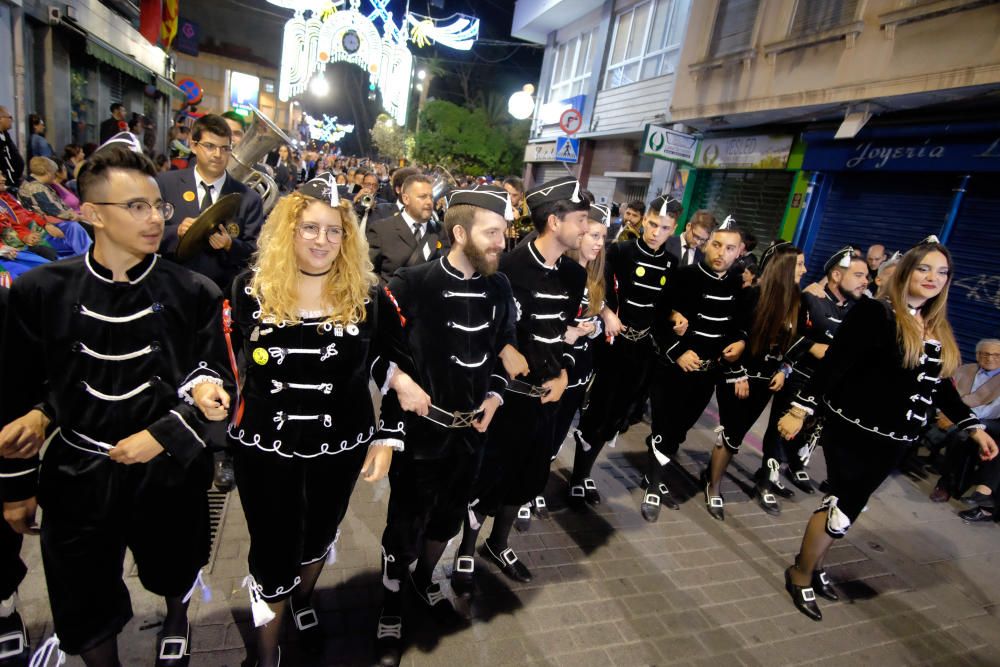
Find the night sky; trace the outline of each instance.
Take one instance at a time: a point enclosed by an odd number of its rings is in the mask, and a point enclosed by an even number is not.
[[[292,13],[262,0],[217,0],[211,4],[181,0],[181,16],[197,21],[201,25],[202,42],[229,43],[251,51],[254,56],[277,66],[280,62],[282,28]],[[419,50],[411,42],[410,47],[415,57],[415,69],[420,69],[420,59],[437,56],[446,70],[470,65],[474,68],[470,80],[471,92],[496,93],[506,98],[527,83],[537,84],[543,53],[542,49],[524,46],[476,44],[471,51],[465,52],[432,45]],[[307,112],[315,116],[325,113],[337,117],[341,122],[356,124],[355,133],[345,138],[341,146],[346,154],[368,153],[368,146],[358,144],[358,133],[365,133],[381,110],[380,101],[369,102],[367,74],[353,65],[337,62],[326,69],[332,92],[325,98],[317,98],[308,92],[299,98]],[[454,13],[463,13],[481,18],[480,39],[524,43],[510,37],[514,1],[509,0],[427,0],[410,2],[410,12],[444,19]],[[430,98],[444,99],[461,104],[465,101],[458,76],[447,73],[435,79],[430,90]],[[406,0],[392,0],[389,6],[395,17],[404,15]],[[369,0],[362,0],[361,12],[370,10]],[[197,15],[189,15],[197,7]]]

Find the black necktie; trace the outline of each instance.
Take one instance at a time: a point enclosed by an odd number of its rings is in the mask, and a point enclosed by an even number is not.
[[[203,211],[205,210],[213,204],[212,193],[214,186],[211,184],[203,183],[203,187],[205,190],[205,194],[201,202],[200,210]]]
[[[694,248],[688,247],[685,254],[685,258],[684,265],[688,265],[693,264],[693,256]]]
[[[422,225],[419,223],[413,223],[413,231],[415,239],[419,244],[422,234]]]

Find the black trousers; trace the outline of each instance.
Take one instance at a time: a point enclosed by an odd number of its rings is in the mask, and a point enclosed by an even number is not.
[[[631,341],[619,336],[612,345],[599,345],[595,357],[595,377],[591,386],[588,404],[581,414],[579,426],[583,439],[597,452],[618,434],[626,431],[629,425],[629,417],[636,403],[645,400],[649,387],[650,370],[653,365],[653,353],[649,337],[637,342]]]
[[[558,402],[553,430],[553,438],[551,456],[552,460],[556,457],[571,428],[574,417],[582,407],[587,393],[587,384],[582,384],[566,390]]]
[[[324,558],[333,547],[338,528],[346,513],[350,498],[367,452],[367,446],[363,444],[338,454],[318,456],[310,459],[289,458],[241,445],[234,445],[234,464],[237,484],[250,535],[249,570],[257,582],[261,596],[272,602],[286,599],[300,582],[299,573],[301,567]]]
[[[0,520],[0,601],[8,599],[14,594],[26,575],[27,569],[20,557],[20,550],[24,536],[14,531],[6,521]]]
[[[970,432],[966,430],[958,431],[954,430],[949,433],[945,443],[945,457],[940,485],[945,487],[952,496],[960,496],[972,486],[980,484],[991,488],[995,494],[1000,486],[1000,458],[985,462],[980,460],[978,446],[968,437]],[[983,420],[989,434],[996,439],[1000,439],[1000,420]]]
[[[833,515],[837,510],[853,523],[867,504],[871,496],[898,465],[907,449],[907,444],[873,434],[846,421],[836,414],[828,414],[825,419],[820,445],[824,448],[830,491],[819,511],[828,511]],[[846,527],[841,530],[832,524],[832,515],[827,524],[827,532],[834,538],[843,537]]]
[[[723,429],[721,434],[723,445],[733,452],[738,452],[746,434],[761,415],[774,394],[769,388],[769,380],[749,378],[749,395],[742,399],[736,397],[734,385],[721,381],[717,384],[716,397],[719,409],[720,423]]]
[[[650,385],[651,413],[651,434],[649,440],[649,459],[647,467],[647,477],[652,487],[661,482],[666,466],[676,455],[689,430],[693,427],[708,405],[721,375],[718,371],[698,371],[686,373],[674,364],[661,365],[654,370]]]
[[[558,402],[542,404],[539,398],[507,391],[504,397],[504,405],[497,411],[487,433],[487,441],[482,466],[472,494],[478,512],[492,516],[503,506],[523,505],[543,491],[547,481],[551,462],[553,436]]]
[[[408,564],[419,558],[424,540],[446,542],[460,532],[483,456],[485,435],[468,428],[451,429],[439,436],[449,441],[448,453],[443,456],[426,459],[415,457],[420,445],[411,438],[412,428],[408,429],[407,450],[394,456],[389,475],[391,490],[388,507],[386,527],[382,537],[382,545],[387,555],[392,555],[395,563]]]
[[[104,455],[78,450],[56,436],[43,458],[40,476],[39,501],[44,510],[41,532],[42,556],[55,630],[66,653],[79,654],[116,635],[133,615],[129,595],[122,578],[125,548],[132,550],[141,583],[149,592],[166,597],[183,596],[191,589],[200,569],[207,563],[210,549],[209,516],[206,492],[212,480],[211,457],[207,451],[185,469],[164,453],[145,464],[121,465]]]

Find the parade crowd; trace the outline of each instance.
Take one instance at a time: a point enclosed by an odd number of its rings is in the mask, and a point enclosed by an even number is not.
[[[933,236],[888,258],[884,246],[840,249],[825,262],[821,281],[803,288],[805,255],[791,243],[777,240],[753,256],[754,239],[732,212],[696,211],[677,235],[683,205],[668,194],[624,206],[620,223],[570,175],[525,189],[514,176],[496,184],[463,177],[441,193],[436,173],[317,154],[306,170],[287,147],[265,167],[281,190],[273,209],[226,168],[245,128],[238,116],[205,114],[172,138],[188,147],[187,164],[154,164],[136,133],[116,126],[102,145],[70,169],[33,148],[26,180],[11,161],[10,116],[0,106],[2,261],[12,280],[0,294],[4,311],[0,448],[0,639],[3,659],[26,660],[31,651],[15,596],[26,570],[18,555],[24,535],[39,533],[55,634],[36,648],[33,666],[75,653],[90,667],[119,665],[117,636],[133,614],[121,569],[126,548],[132,552],[142,586],[165,600],[166,616],[156,640],[156,666],[187,665],[193,636],[186,612],[211,552],[207,488],[236,486],[251,536],[246,578],[258,666],[280,665],[284,624],[292,625],[304,650],[320,651],[326,641],[312,601],[316,583],[336,544],[355,484],[388,478],[391,488],[381,546],[383,602],[373,635],[377,665],[398,665],[411,619],[405,597],[444,628],[468,622],[456,607],[476,594],[477,572],[487,566],[520,583],[533,578],[508,538],[550,512],[544,494],[551,463],[568,437],[574,446],[568,505],[580,511],[603,501],[592,471],[601,451],[650,411],[639,513],[648,523],[680,505],[668,483],[680,446],[715,396],[719,410],[717,441],[700,482],[706,512],[724,522],[723,476],[754,422],[771,406],[754,496],[762,511],[777,516],[784,498],[823,491],[784,579],[792,605],[816,622],[823,619],[817,599],[840,598],[823,562],[832,544],[846,534],[880,485],[936,424],[944,454],[935,500],[966,497],[971,521],[993,519],[1000,403],[1000,340],[981,341],[976,364],[963,366],[945,309],[954,269],[949,251]],[[239,204],[192,249],[200,215],[231,194]],[[448,582],[434,576],[451,539],[458,538]],[[829,477],[818,486],[807,468],[819,449]]]

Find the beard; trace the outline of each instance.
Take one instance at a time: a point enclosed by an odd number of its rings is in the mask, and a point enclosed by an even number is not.
[[[493,254],[488,254],[484,251],[471,243],[467,243],[463,249],[464,254],[470,262],[476,272],[484,276],[489,276],[497,271],[499,263],[499,253]]]

